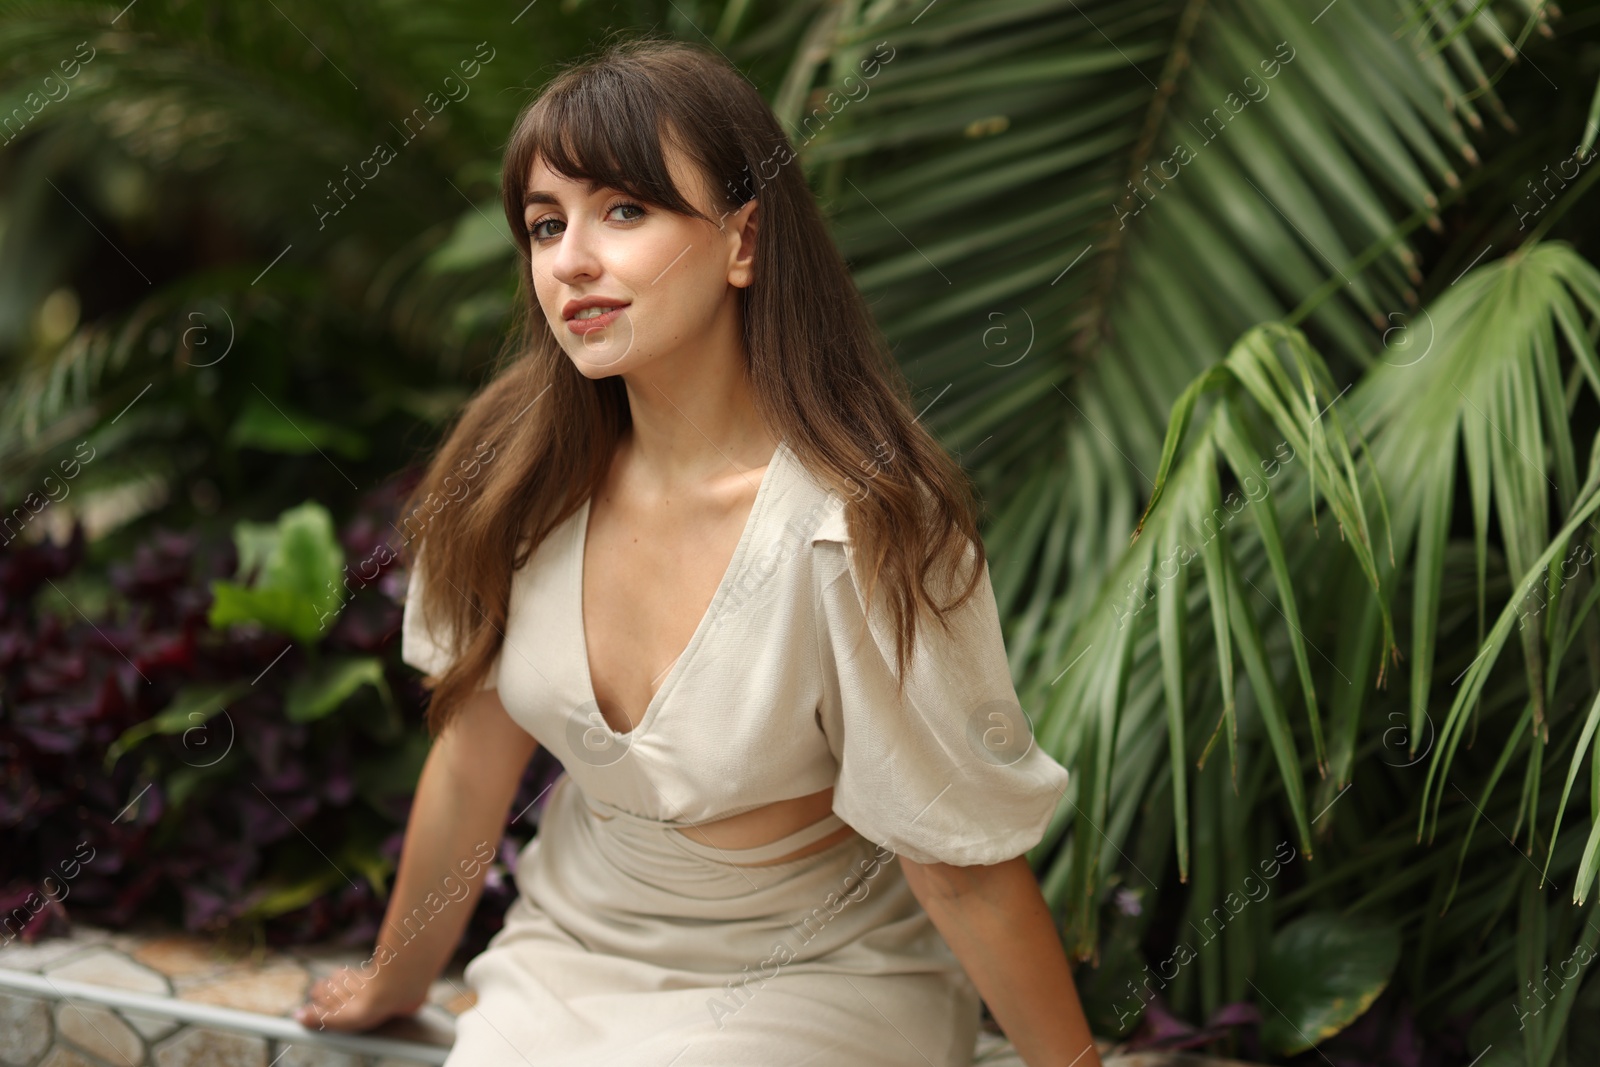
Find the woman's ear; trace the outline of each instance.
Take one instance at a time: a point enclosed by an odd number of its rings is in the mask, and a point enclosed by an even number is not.
[[[730,240],[730,256],[728,280],[731,285],[741,288],[750,286],[754,279],[753,264],[759,225],[758,201],[752,198],[725,219],[724,228]]]

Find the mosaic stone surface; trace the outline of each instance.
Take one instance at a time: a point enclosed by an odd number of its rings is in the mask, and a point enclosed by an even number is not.
[[[291,1016],[314,978],[365,960],[363,953],[344,948],[307,947],[303,950],[250,952],[193,935],[161,931],[139,934],[116,933],[77,924],[71,934],[30,945],[15,940],[0,946],[0,969],[279,1017]],[[353,1055],[323,1047],[193,1025],[167,1017],[125,1011],[87,1002],[39,999],[0,990],[0,1067],[418,1067],[423,1061]],[[386,1037],[448,1045],[454,1016],[472,1004],[458,968],[435,984],[419,1017],[384,1028]]]

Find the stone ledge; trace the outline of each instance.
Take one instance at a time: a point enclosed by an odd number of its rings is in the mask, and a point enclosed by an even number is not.
[[[209,939],[162,931],[119,933],[77,924],[70,935],[29,945],[15,942],[0,948],[0,1067],[426,1067],[442,1063],[453,1039],[455,1016],[471,1007],[475,999],[457,967],[433,984],[427,1002],[418,1014],[360,1035],[305,1030],[291,1016],[312,980],[369,958],[357,950],[321,947],[239,953]],[[1126,1052],[1104,1039],[1097,1041],[1103,1062],[1113,1067],[1256,1067],[1239,1061],[1169,1052]],[[983,1030],[977,1044],[973,1067],[1025,1067],[1004,1036]]]
[[[291,1016],[313,979],[368,958],[359,951],[323,947],[238,953],[213,940],[163,931],[120,933],[77,924],[70,935],[29,945],[15,941],[0,949],[0,1067],[424,1067],[441,1063],[453,1038],[454,1016],[473,1003],[458,969],[448,973],[431,988],[429,1001],[414,1019],[394,1021],[363,1036],[305,1030]]]

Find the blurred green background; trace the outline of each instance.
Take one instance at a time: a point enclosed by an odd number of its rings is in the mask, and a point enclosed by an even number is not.
[[[56,2],[0,5],[0,672],[0,886],[36,937],[65,917],[22,901],[85,834],[99,844],[68,913],[124,924],[151,917],[272,940],[371,936],[421,755],[420,688],[396,648],[402,573],[369,561],[403,539],[394,508],[446,421],[507,351],[517,261],[497,203],[499,154],[516,112],[562,64],[629,30],[695,41],[726,54],[771,100],[934,430],[977,480],[987,505],[985,533],[1018,688],[1040,742],[1073,771],[1074,784],[1032,860],[1059,919],[1096,1030],[1149,1046],[1214,1047],[1278,1062],[1546,1064],[1600,1062],[1594,883],[1600,871],[1600,636],[1593,538],[1600,499],[1600,294],[1593,195],[1600,5],[1366,0],[831,0],[695,2]],[[501,864],[464,952],[491,933],[511,891]],[[508,827],[506,862],[536,818]],[[560,768],[531,767],[526,798]]]

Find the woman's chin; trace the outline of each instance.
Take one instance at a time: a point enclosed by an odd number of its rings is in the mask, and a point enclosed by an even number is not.
[[[626,366],[619,366],[619,362],[606,362],[606,360],[597,360],[593,355],[586,354],[582,355],[570,355],[574,365],[584,378],[597,379],[608,378],[627,369]]]
[[[605,378],[637,367],[638,360],[627,360],[628,351],[620,346],[614,353],[602,348],[583,348],[576,352],[568,350],[568,356],[579,372],[592,379]]]

